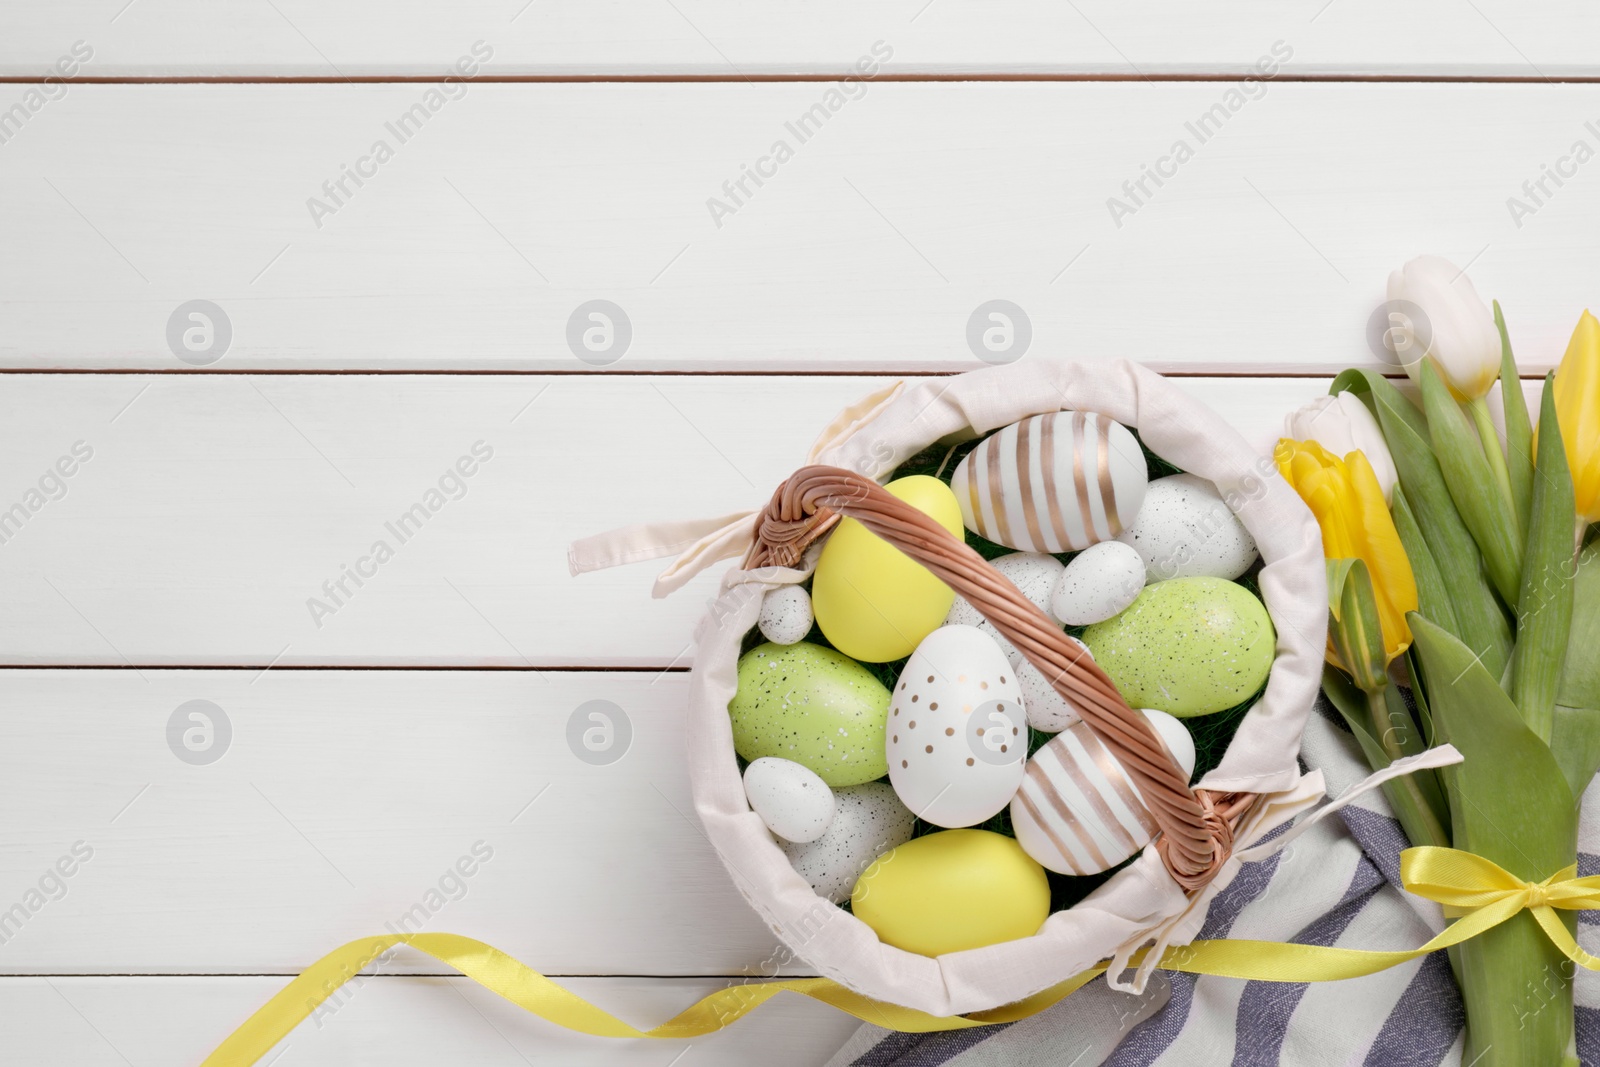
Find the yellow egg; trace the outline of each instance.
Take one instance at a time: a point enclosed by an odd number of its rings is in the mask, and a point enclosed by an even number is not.
[[[924,637],[943,624],[953,604],[954,592],[933,574],[852,519],[845,519],[831,532],[818,561],[813,582],[812,599],[816,621],[831,645],[848,656],[863,662],[888,662],[908,656]],[[891,494],[929,515],[959,539],[964,534],[959,504],[948,486],[934,477],[919,475],[900,479],[884,486]]]
[[[851,896],[852,913],[872,928],[885,944],[930,957],[1032,936],[1049,916],[1050,890],[1044,869],[1024,852],[1015,839],[988,831],[961,829],[933,833],[907,842],[876,860],[860,877]]]

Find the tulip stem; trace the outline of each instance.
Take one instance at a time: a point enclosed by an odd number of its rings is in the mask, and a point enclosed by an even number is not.
[[[1408,774],[1384,783],[1383,789],[1412,845],[1450,846],[1451,835],[1441,822],[1414,775]],[[1401,719],[1391,711],[1384,689],[1364,690],[1373,735],[1391,763],[1405,756],[1404,739],[1416,726],[1407,719]]]
[[[1482,447],[1501,494],[1508,504],[1513,523],[1518,527],[1519,537],[1522,517],[1518,515],[1506,461],[1500,444],[1498,432],[1494,426],[1487,399],[1481,396],[1469,400],[1467,404],[1481,440]]]

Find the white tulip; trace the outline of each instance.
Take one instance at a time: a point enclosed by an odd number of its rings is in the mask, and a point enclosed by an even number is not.
[[[1429,357],[1443,378],[1459,396],[1470,401],[1485,396],[1498,376],[1501,362],[1501,341],[1491,312],[1478,295],[1470,279],[1450,262],[1438,256],[1419,256],[1390,274],[1386,293],[1390,303],[1406,300],[1421,310],[1421,320],[1392,306],[1389,341],[1410,379],[1419,381],[1422,357]]]
[[[1392,492],[1397,480],[1397,472],[1376,418],[1362,401],[1351,392],[1346,391],[1332,396],[1321,396],[1285,418],[1286,436],[1300,441],[1313,440],[1341,459],[1357,449],[1363,452],[1374,470],[1386,502],[1392,502]]]

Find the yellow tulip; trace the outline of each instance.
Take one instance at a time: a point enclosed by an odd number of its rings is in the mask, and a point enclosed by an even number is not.
[[[1586,523],[1600,521],[1600,322],[1586,309],[1577,325],[1554,378],[1555,407],[1573,483],[1577,513]]]
[[[1382,633],[1387,665],[1410,645],[1411,637],[1405,614],[1418,608],[1418,599],[1414,576],[1370,461],[1360,450],[1351,451],[1342,459],[1313,441],[1280,440],[1274,455],[1280,472],[1309,506],[1322,531],[1326,559],[1361,559],[1371,576]],[[1348,670],[1336,657],[1330,644],[1328,659],[1336,665]]]

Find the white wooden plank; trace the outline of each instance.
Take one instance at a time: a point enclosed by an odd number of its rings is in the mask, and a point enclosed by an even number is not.
[[[1325,370],[1374,359],[1365,335],[1391,269],[1421,251],[1449,255],[1504,305],[1528,368],[1557,359],[1600,270],[1600,250],[1588,235],[1600,188],[1573,156],[1576,142],[1600,148],[1600,85],[1256,84],[1252,100],[1227,83],[903,83],[860,86],[852,100],[827,83],[470,85],[401,142],[388,127],[437,88],[421,85],[90,85],[48,102],[2,146],[9,255],[0,260],[0,366],[187,369],[168,342],[168,322],[192,299],[214,301],[231,322],[231,341],[215,368],[594,369],[568,346],[568,323],[583,304],[604,299],[625,309],[632,337],[613,369],[936,369],[980,366],[967,341],[969,319],[988,300],[1011,300],[1031,319],[1031,352],[1144,359],[1162,367]],[[830,117],[803,142],[788,127],[815,106]],[[381,139],[395,152],[386,164],[362,163]],[[371,174],[358,189],[340,168],[360,165]],[[743,175],[758,164],[773,175],[758,188]],[[780,139],[794,151],[780,167],[770,155]],[[1557,189],[1542,167],[1567,173]],[[1169,172],[1158,188],[1144,167]]]
[[[439,75],[476,39],[494,45],[493,72],[510,75],[847,73],[875,39],[893,43],[896,71],[1133,74],[1248,72],[1274,39],[1293,42],[1299,67],[1316,73],[1551,76],[1594,74],[1593,51],[1583,46],[1600,28],[1593,6],[1567,0],[1518,5],[1510,0],[1481,0],[1469,5],[1427,0],[1398,7],[1370,0],[1276,4],[1242,0],[1199,6],[1174,0],[1136,6],[1101,0],[1062,5],[1036,0],[997,7],[912,0],[883,6],[827,0],[798,7],[719,0],[550,2],[472,0],[458,3],[284,0],[268,5],[215,5],[196,0],[70,0],[46,5],[15,5],[0,37],[0,72],[37,76],[77,39],[95,46],[90,71],[101,76],[308,76]]]
[[[544,973],[661,975],[806,973],[744,902],[693,815],[681,748],[687,675],[644,672],[33,671],[0,671],[0,753],[0,973],[293,974],[346,941],[394,930],[443,930],[483,939]],[[590,701],[610,701],[616,761],[602,765],[581,760],[567,742],[569,719]],[[384,970],[427,973],[447,969],[420,958]],[[209,724],[177,709],[195,700],[210,701]]]
[[[165,376],[12,374],[0,378],[0,514],[40,504],[20,529],[9,519],[0,549],[0,662],[17,664],[658,666],[689,663],[691,633],[723,566],[666,600],[652,600],[648,589],[665,561],[570,577],[565,547],[577,537],[633,522],[718,516],[763,505],[835,413],[885,383],[869,377],[651,376]],[[1325,390],[1326,380],[1189,378],[1179,385],[1218,410],[1265,451],[1275,439],[1285,412]],[[403,542],[389,528],[481,441],[494,455]],[[377,572],[339,598],[322,587],[357,566]],[[94,454],[65,480],[50,474],[79,441]],[[394,553],[384,564],[364,563],[380,540]],[[34,498],[41,484],[66,487],[61,499]]]
[[[262,1063],[279,1058],[285,1067],[343,1067],[381,1064],[385,1067],[432,1067],[444,1063],[468,1063],[485,1067],[524,1067],[531,1063],[558,1063],[575,1067],[660,1067],[676,1061],[696,1067],[744,1067],[757,1061],[768,1067],[816,1067],[836,1052],[859,1023],[845,1014],[803,998],[783,994],[727,1030],[692,1041],[605,1040],[571,1034],[526,1014],[466,980],[425,977],[380,977],[360,986],[335,1011],[305,1022]],[[0,979],[0,1054],[10,1063],[71,1064],[75,1067],[119,1067],[197,1063],[288,979],[255,977],[72,977]],[[723,983],[717,979],[564,978],[561,984],[639,1026],[658,1023]]]

